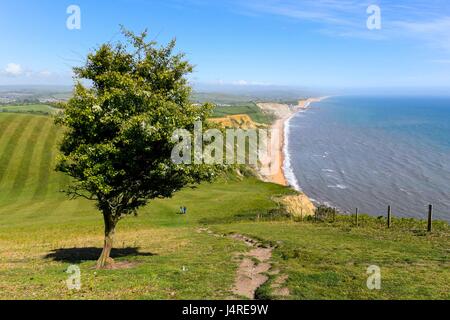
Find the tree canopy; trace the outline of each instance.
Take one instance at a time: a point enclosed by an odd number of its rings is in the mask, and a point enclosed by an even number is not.
[[[212,108],[211,104],[197,105],[190,103],[191,88],[186,76],[194,70],[186,60],[184,54],[175,52],[175,39],[165,46],[159,46],[155,41],[147,41],[147,32],[138,35],[123,29],[124,41],[104,44],[88,55],[85,66],[74,68],[76,83],[73,97],[62,106],[64,110],[55,121],[66,129],[60,148],[57,169],[73,178],[73,182],[66,191],[72,198],[83,197],[95,201],[105,220],[105,247],[98,263],[100,269],[108,264],[115,226],[120,219],[129,214],[137,214],[137,210],[153,199],[170,197],[176,192],[187,186],[213,180],[218,171],[218,166],[203,164],[176,164],[170,158],[175,144],[172,140],[172,133],[179,128],[193,132],[195,122],[202,121],[205,127]]]

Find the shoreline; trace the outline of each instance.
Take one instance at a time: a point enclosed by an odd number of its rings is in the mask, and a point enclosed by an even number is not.
[[[291,109],[288,105],[263,103],[257,105],[263,110],[273,112],[278,119],[272,124],[271,129],[277,131],[279,135],[279,145],[276,151],[276,156],[279,168],[275,175],[267,176],[262,175],[265,181],[285,186],[290,186],[300,192],[300,186],[290,185],[289,179],[286,174],[286,159],[288,150],[286,149],[288,141],[287,140],[287,136],[288,132],[286,130],[288,122],[299,112],[307,110],[311,105],[313,103],[322,101],[329,97],[321,97],[317,98],[310,98],[299,101],[297,106]]]

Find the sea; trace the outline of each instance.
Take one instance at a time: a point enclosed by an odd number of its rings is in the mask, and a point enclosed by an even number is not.
[[[287,122],[285,136],[285,159],[284,170],[290,185],[305,193],[315,202],[338,208],[342,212],[353,213],[357,207],[361,212],[376,216],[386,215],[388,206],[392,206],[393,214],[399,217],[427,218],[429,204],[434,205],[434,218],[450,221],[450,97],[376,96],[335,96],[311,105],[307,110],[296,114]]]

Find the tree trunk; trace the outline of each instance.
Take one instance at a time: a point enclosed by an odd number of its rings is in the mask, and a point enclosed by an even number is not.
[[[97,269],[104,269],[110,266],[114,263],[113,259],[110,256],[113,245],[113,241],[115,232],[115,227],[116,223],[110,214],[104,214],[105,234],[104,245],[103,250],[100,257],[97,262]]]

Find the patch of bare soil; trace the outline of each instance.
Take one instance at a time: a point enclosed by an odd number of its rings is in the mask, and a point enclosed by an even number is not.
[[[267,282],[269,278],[266,274],[271,268],[270,259],[272,256],[272,252],[273,248],[256,248],[247,253],[244,257],[238,268],[233,293],[238,296],[242,296],[251,299],[255,299],[255,294],[257,289]]]
[[[268,274],[270,274],[277,277],[271,286],[276,296],[288,296],[290,291],[286,288],[282,288],[288,276],[279,275],[279,271],[271,271],[272,265],[270,261],[271,260],[274,247],[269,247],[264,245],[259,241],[240,234],[232,234],[227,237],[244,242],[251,250],[243,255],[240,255],[240,263],[237,271],[235,283],[233,290],[234,294],[239,297],[245,297],[249,299],[255,299],[256,291],[269,280]],[[205,233],[216,236],[218,235],[205,228],[204,228],[198,230],[198,232]]]
[[[108,265],[103,269],[108,270],[119,270],[132,269],[141,264],[137,262],[121,261],[119,262],[114,262],[108,263]]]
[[[286,275],[282,275],[280,276],[274,280],[271,286],[273,293],[275,296],[286,297],[290,295],[290,292],[288,288],[284,287],[285,284],[288,278],[288,276]]]

